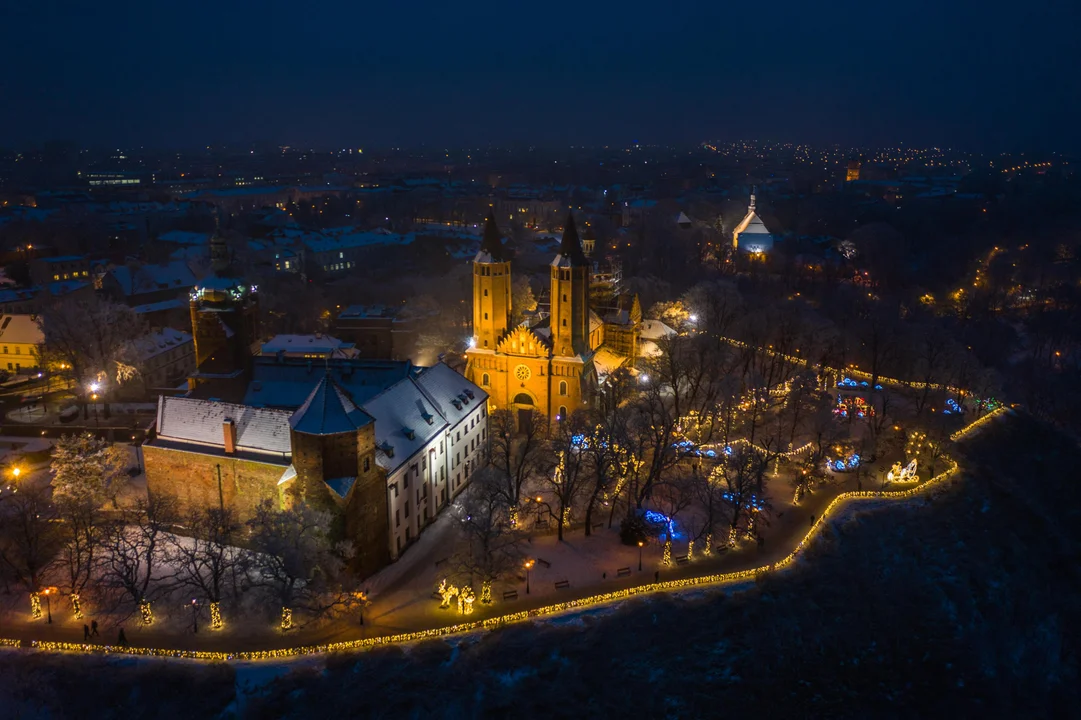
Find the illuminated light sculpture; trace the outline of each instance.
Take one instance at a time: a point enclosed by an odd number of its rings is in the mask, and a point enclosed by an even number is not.
[[[917,480],[917,460],[913,459],[908,465],[902,468],[901,463],[896,461],[891,470],[887,475],[887,481],[892,482],[904,482]]]
[[[448,585],[445,578],[441,582],[437,591],[441,598],[440,608],[445,609],[449,607],[452,599],[459,595],[459,590],[456,586]]]
[[[458,610],[459,614],[466,615],[472,614],[473,610],[473,605],[475,598],[472,588],[467,585],[460,590],[458,597]]]
[[[40,596],[36,593],[30,593],[30,602],[32,619],[39,619],[42,617],[41,602]]]
[[[210,602],[211,630],[220,630],[223,626],[223,621],[220,610],[220,602]]]
[[[291,609],[287,607],[283,607],[282,610],[280,623],[280,627],[282,631],[290,630],[293,626],[293,614]]]
[[[73,593],[71,596],[71,601],[75,620],[80,620],[84,618],[79,594]]]
[[[492,602],[491,581],[483,581],[480,599],[481,603],[489,604]]]
[[[153,616],[150,602],[146,600],[142,600],[139,605],[139,609],[143,625],[150,625],[153,621]]]

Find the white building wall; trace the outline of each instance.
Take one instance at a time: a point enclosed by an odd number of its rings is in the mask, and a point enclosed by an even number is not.
[[[388,504],[391,558],[396,560],[406,548],[416,541],[422,531],[466,486],[473,472],[487,462],[488,453],[487,412],[486,403],[480,402],[457,423],[434,435],[431,440],[388,476]]]

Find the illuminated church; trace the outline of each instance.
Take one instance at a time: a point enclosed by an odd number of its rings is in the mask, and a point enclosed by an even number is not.
[[[774,245],[774,238],[756,212],[756,195],[752,192],[747,214],[733,231],[733,247],[737,250],[757,255],[765,254],[771,251]]]
[[[559,249],[550,266],[549,312],[532,324],[511,327],[511,263],[492,214],[488,215],[481,247],[473,262],[473,335],[468,353],[467,377],[488,393],[493,408],[514,410],[520,427],[538,412],[554,420],[564,419],[578,409],[592,404],[598,385],[598,372],[604,374],[636,356],[641,323],[641,311],[636,298],[614,298],[615,305],[603,320],[590,306],[590,286],[591,262],[585,252],[572,215],[568,216]],[[607,334],[615,344],[604,345]]]

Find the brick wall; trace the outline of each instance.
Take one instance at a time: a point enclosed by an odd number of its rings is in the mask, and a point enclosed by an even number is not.
[[[194,508],[219,507],[219,493],[217,466],[221,466],[221,494],[226,507],[235,509],[242,521],[250,517],[258,505],[265,499],[270,499],[281,507],[277,483],[284,471],[284,466],[239,459],[172,450],[144,444],[143,451],[149,493],[174,496],[179,502],[179,511],[184,515]]]

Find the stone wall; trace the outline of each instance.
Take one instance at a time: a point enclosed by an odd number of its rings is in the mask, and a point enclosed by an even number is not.
[[[174,450],[144,444],[143,451],[149,493],[173,496],[178,500],[180,514],[186,514],[195,508],[218,507],[222,499],[225,506],[236,511],[241,522],[251,517],[255,509],[263,500],[268,499],[281,508],[277,482],[285,470],[285,466],[236,458]],[[218,464],[221,468],[221,495],[219,500]]]

